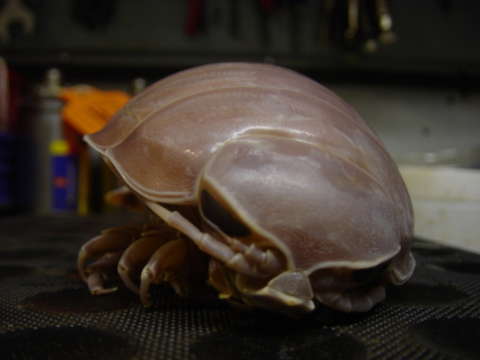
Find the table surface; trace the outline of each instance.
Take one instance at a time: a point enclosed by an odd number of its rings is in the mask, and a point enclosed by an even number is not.
[[[386,301],[365,314],[342,314],[323,308],[298,321],[262,311],[239,311],[218,300],[209,301],[179,298],[168,289],[160,287],[156,290],[156,305],[148,311],[140,304],[137,297],[125,290],[105,296],[91,296],[75,272],[76,253],[83,242],[105,227],[123,224],[124,220],[116,216],[79,217],[73,216],[39,217],[24,216],[0,219],[0,359],[9,359],[240,359],[348,359],[478,359],[480,352],[480,256],[460,250],[446,247],[422,240],[415,240],[414,251],[418,265],[413,278],[405,286],[388,288]]]

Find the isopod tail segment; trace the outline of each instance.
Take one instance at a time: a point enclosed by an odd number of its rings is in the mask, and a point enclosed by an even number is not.
[[[178,212],[170,211],[159,204],[147,201],[146,205],[168,225],[176,229],[191,239],[199,249],[238,274],[235,287],[241,286],[243,290],[242,300],[247,303],[273,308],[277,307],[280,312],[286,304],[289,308],[291,313],[295,312],[294,308],[300,313],[311,311],[315,308],[313,300],[314,296],[308,276],[302,272],[284,271],[284,262],[280,254],[271,250],[262,250],[254,245],[246,245],[239,241],[233,239],[230,246],[217,240],[209,234],[201,231]],[[242,279],[259,278],[269,279],[268,283],[259,289],[254,288],[250,290],[248,285],[242,286]]]

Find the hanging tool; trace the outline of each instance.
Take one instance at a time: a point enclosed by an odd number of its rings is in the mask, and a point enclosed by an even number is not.
[[[79,24],[88,30],[93,31],[107,28],[113,20],[116,13],[118,0],[72,0],[72,18]]]
[[[262,8],[265,12],[270,13],[274,11],[277,5],[275,0],[259,0],[260,4]]]
[[[8,119],[9,97],[9,90],[8,69],[6,63],[3,58],[0,57],[0,134],[8,131]]]
[[[304,2],[301,0],[287,0],[287,7],[289,20],[290,36],[290,48],[294,53],[298,51],[299,47],[300,35],[300,30],[299,23],[300,25],[299,17],[299,13],[298,4]]]
[[[329,41],[329,34],[330,24],[332,16],[332,12],[335,4],[335,0],[325,0],[320,2],[314,2],[317,6],[315,11],[317,12],[316,19],[316,25],[314,29],[314,40],[319,42],[322,46],[327,44]]]
[[[24,33],[28,34],[33,32],[35,25],[35,17],[33,13],[25,6],[23,4],[21,0],[8,0],[5,4],[3,9],[0,14],[0,40],[4,43],[8,43],[10,40],[10,29],[11,25],[15,23],[19,23],[23,29]]]
[[[344,33],[347,26],[347,21],[346,17],[347,9],[347,0],[336,0],[332,2],[332,7],[328,15],[328,36],[330,45],[337,48],[343,48],[345,41]]]
[[[8,132],[9,128],[8,124],[9,108],[9,88],[8,69],[4,59],[0,57],[0,213],[2,213],[6,210],[10,210],[13,203],[13,175],[14,143],[12,135]]]
[[[360,10],[360,46],[362,51],[366,53],[372,53],[378,50],[378,45],[376,25],[375,7],[374,0],[365,0],[363,6]]]
[[[271,36],[269,29],[269,21],[271,14],[276,10],[277,4],[275,0],[256,0],[257,2],[260,26],[260,33],[261,43],[265,48],[270,44]]]
[[[240,15],[239,0],[230,0],[229,3],[230,3],[229,10],[229,31],[231,38],[237,40],[239,37],[239,26],[241,22],[239,16],[240,18]]]
[[[392,30],[393,24],[392,17],[388,5],[387,0],[376,0],[376,5],[378,21],[378,26],[380,30],[379,39],[381,43],[386,45],[394,43],[396,41],[396,37],[395,32],[394,34]]]
[[[357,37],[359,28],[359,0],[348,0],[347,5],[347,27],[344,33],[345,42],[349,43],[353,42],[356,37]]]
[[[440,8],[443,13],[448,14],[452,11],[453,5],[453,1],[451,0],[437,0],[438,4]]]
[[[205,0],[187,0],[187,10],[185,26],[184,30],[187,35],[192,37],[197,35],[204,29],[205,25]]]

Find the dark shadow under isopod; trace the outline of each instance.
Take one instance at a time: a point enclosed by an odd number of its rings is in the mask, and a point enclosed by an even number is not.
[[[410,282],[400,287],[392,286],[387,289],[387,293],[386,304],[395,305],[401,304],[410,305],[433,305],[431,306],[448,304],[468,298],[468,295],[453,286],[447,285],[435,285],[418,282]]]
[[[68,288],[53,292],[42,292],[25,299],[20,303],[19,308],[37,311],[60,313],[78,313],[99,312],[120,310],[125,309],[138,304],[138,297],[126,290],[122,289],[116,292],[107,295],[95,296],[91,295],[86,288],[75,289]]]
[[[338,335],[333,331],[312,322],[278,320],[271,322],[264,322],[262,318],[254,319],[250,318],[232,328],[222,332],[218,332],[201,337],[191,345],[190,349],[195,359],[201,360],[206,359],[225,359],[238,360],[242,359],[257,360],[324,359],[366,360],[366,347],[359,341],[350,335]]]
[[[450,262],[447,261],[443,262],[436,262],[434,265],[445,270],[463,274],[469,274],[476,275],[480,274],[480,262],[472,262],[460,261],[456,262],[452,261]]]

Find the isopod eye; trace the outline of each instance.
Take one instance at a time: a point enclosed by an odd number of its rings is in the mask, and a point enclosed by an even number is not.
[[[233,237],[244,237],[250,235],[250,230],[243,224],[234,217],[216,200],[206,191],[204,189],[201,194],[201,209],[204,217],[208,219],[211,223],[215,225],[223,232],[227,235]]]

